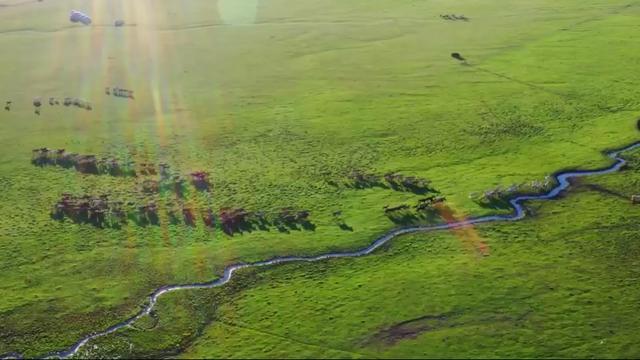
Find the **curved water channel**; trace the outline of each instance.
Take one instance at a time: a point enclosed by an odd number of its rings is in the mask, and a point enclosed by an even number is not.
[[[135,315],[104,330],[86,336],[67,349],[50,353],[44,356],[48,358],[67,358],[74,355],[91,340],[108,335],[132,324],[144,316],[149,314],[161,296],[167,293],[180,290],[199,289],[206,289],[222,286],[230,281],[237,270],[253,267],[261,267],[296,262],[313,262],[336,258],[348,258],[366,256],[396,237],[406,234],[420,232],[425,232],[458,228],[474,224],[503,221],[517,221],[523,219],[526,215],[525,209],[521,203],[532,200],[550,200],[556,197],[570,186],[570,179],[587,176],[608,174],[619,171],[626,164],[626,160],[620,157],[621,152],[629,151],[640,147],[640,141],[606,154],[615,162],[610,166],[602,169],[565,171],[554,174],[557,185],[547,193],[535,195],[522,195],[513,197],[509,202],[513,209],[512,215],[496,215],[471,218],[457,222],[432,226],[413,226],[394,229],[378,238],[365,248],[356,251],[338,252],[333,252],[311,257],[295,256],[279,257],[268,260],[251,263],[241,263],[228,266],[221,277],[209,282],[165,286],[157,289],[148,297],[148,304]],[[7,358],[13,357],[20,358],[19,354],[8,354]]]

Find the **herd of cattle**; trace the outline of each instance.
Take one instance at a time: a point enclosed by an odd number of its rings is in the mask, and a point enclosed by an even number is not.
[[[54,206],[51,214],[52,218],[62,221],[66,218],[76,223],[85,223],[101,228],[120,228],[131,222],[139,226],[159,225],[163,216],[160,212],[160,208],[154,200],[140,202],[132,201],[125,202],[111,199],[109,194],[94,196],[89,195],[75,196],[69,193],[64,193]],[[196,226],[199,217],[206,228],[219,228],[228,235],[259,229],[264,231],[273,226],[284,232],[290,229],[299,229],[298,225],[305,229],[314,228],[309,220],[310,212],[305,210],[297,211],[290,208],[285,208],[271,214],[262,211],[254,212],[248,211],[242,208],[222,208],[216,213],[210,208],[199,210],[183,203],[171,203],[166,206],[166,220],[173,225],[182,223],[188,226]]]
[[[381,175],[360,170],[353,170],[347,177],[347,181],[344,185],[348,187],[359,189],[375,187],[388,188],[398,191],[412,192],[418,194],[422,194],[434,191],[430,186],[430,182],[429,180],[413,176],[406,176],[398,173],[392,172]],[[337,186],[336,182],[330,182],[331,185]]]
[[[184,197],[187,181],[181,175],[172,173],[169,164],[136,163],[108,157],[99,158],[94,155],[71,154],[64,149],[37,148],[32,151],[32,163],[37,166],[57,166],[74,169],[82,174],[143,177],[139,183],[140,192],[138,198],[143,200],[125,202],[111,199],[110,193],[97,196],[88,195],[76,196],[66,192],[55,205],[51,214],[54,219],[62,220],[66,218],[78,223],[88,223],[100,228],[111,227],[120,227],[131,221],[139,226],[158,225],[160,221],[159,208],[156,195],[162,192],[170,192],[175,194],[175,201],[171,201],[166,204],[166,217],[171,224],[183,223],[189,226],[195,226],[199,216],[206,227],[215,228],[217,223],[225,233],[231,235],[237,232],[250,231],[256,229],[267,230],[272,226],[283,232],[298,228],[311,229],[316,228],[309,220],[310,212],[306,210],[295,210],[291,208],[285,208],[273,214],[268,214],[263,211],[252,212],[239,208],[221,208],[216,215],[210,208],[199,210],[185,203]],[[204,171],[194,171],[189,174],[192,186],[203,192],[211,193],[212,189],[208,173]]]
[[[463,15],[447,14],[442,15],[441,13],[440,18],[441,18],[445,20],[452,21],[468,21],[471,20],[467,17]]]
[[[134,99],[133,91],[131,90],[121,88],[117,87],[106,87],[105,90],[105,94],[108,95],[112,95],[116,97],[120,97]]]
[[[32,157],[31,161],[34,165],[41,166],[58,166],[66,168],[74,168],[76,171],[87,174],[108,174],[114,176],[136,176],[136,171],[132,161],[122,162],[117,159],[108,157],[98,158],[94,155],[86,155],[68,152],[64,149],[51,149],[45,147],[32,150]]]
[[[93,105],[88,101],[79,98],[69,97],[65,97],[62,101],[55,97],[48,97],[48,104],[51,106],[63,105],[67,107],[72,106],[89,111],[93,111]],[[133,90],[125,89],[117,87],[105,87],[105,94],[134,100],[134,94]],[[43,101],[41,97],[34,98],[32,103],[34,108],[34,113],[39,116],[43,105]],[[4,107],[4,111],[12,111],[13,101],[7,100]]]
[[[131,161],[122,161],[112,157],[100,157],[67,152],[65,149],[50,149],[45,147],[32,150],[32,163],[37,166],[57,166],[74,169],[84,174],[141,177],[139,184],[138,201],[125,202],[111,199],[109,194],[97,196],[64,194],[54,207],[52,217],[59,220],[68,219],[78,223],[88,223],[100,228],[109,227],[120,227],[130,222],[142,226],[159,224],[162,217],[172,224],[182,223],[191,226],[195,226],[199,217],[206,227],[215,228],[217,224],[221,230],[227,234],[256,230],[267,230],[274,225],[279,231],[287,232],[291,229],[314,229],[315,225],[309,221],[310,211],[285,208],[277,212],[269,214],[263,211],[248,211],[243,208],[222,208],[216,213],[210,208],[196,209],[185,200],[185,193],[188,182],[184,177],[171,171],[169,164],[135,163]],[[437,191],[430,187],[429,180],[413,176],[407,176],[393,172],[380,175],[354,169],[349,175],[346,186],[356,188],[380,187],[418,194],[429,193],[414,206],[403,204],[396,206],[384,206],[384,212],[393,222],[417,214],[430,213],[445,201],[444,197],[436,196]],[[188,176],[193,187],[201,191],[211,194],[212,190],[208,171],[192,171]],[[165,216],[160,216],[157,195],[168,192],[175,195],[170,197],[176,200],[165,203]],[[530,187],[549,186],[544,184],[531,183]],[[341,228],[350,229],[341,219]]]
[[[67,106],[65,107],[73,106],[89,111],[93,110],[93,105],[89,102],[78,98],[66,97],[62,100],[62,105]],[[32,103],[34,108],[34,112],[36,115],[40,115],[43,104],[43,101],[41,97],[34,98]],[[61,104],[60,100],[54,97],[49,97],[48,102],[50,106],[56,106]],[[11,111],[13,103],[11,100],[5,102],[4,111]]]

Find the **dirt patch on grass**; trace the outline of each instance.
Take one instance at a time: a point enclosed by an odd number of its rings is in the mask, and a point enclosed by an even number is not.
[[[409,339],[414,339],[424,332],[435,330],[444,327],[450,326],[448,321],[456,315],[450,314],[443,314],[439,315],[428,315],[398,323],[382,329],[375,333],[368,339],[367,343],[371,344],[376,343],[381,343],[389,346],[393,345],[402,340]]]
[[[510,324],[514,326],[528,320],[533,311],[529,309],[520,314],[487,314],[480,318],[465,319],[462,313],[450,313],[435,315],[427,315],[397,323],[379,330],[374,333],[365,340],[363,344],[367,346],[373,345],[392,346],[401,341],[415,339],[427,332],[469,325],[477,325],[500,324]]]

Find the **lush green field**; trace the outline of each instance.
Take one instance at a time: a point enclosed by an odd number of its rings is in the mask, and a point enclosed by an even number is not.
[[[312,357],[348,358],[366,357],[469,357],[636,358],[640,351],[635,330],[640,321],[637,315],[640,292],[635,285],[639,272],[640,245],[637,240],[640,230],[637,223],[640,209],[627,200],[640,186],[640,154],[635,152],[631,167],[622,173],[575,181],[573,190],[557,201],[529,203],[529,211],[536,216],[517,223],[498,223],[456,230],[402,237],[369,257],[328,261],[310,264],[292,264],[257,270],[245,270],[225,288],[172,293],[163,298],[153,316],[142,319],[137,326],[91,343],[80,356],[158,356],[179,353],[183,358]],[[480,245],[490,249],[483,257]]]
[[[355,169],[383,173],[391,171],[428,178],[460,216],[490,213],[469,200],[468,193],[543,177],[561,168],[603,166],[607,161],[599,151],[635,140],[635,111],[640,110],[637,65],[638,8],[634,2],[611,0],[525,1],[427,1],[303,0],[239,1],[47,1],[0,7],[0,102],[13,101],[11,111],[0,111],[0,257],[0,353],[16,351],[32,356],[68,346],[84,334],[104,328],[136,311],[144,296],[160,285],[213,279],[226,264],[288,254],[310,254],[363,247],[379,234],[397,226],[384,215],[382,206],[417,200],[419,195],[376,188],[357,191],[329,185]],[[457,247],[456,237],[440,235],[411,236],[369,260],[331,262],[293,271],[294,266],[253,274],[218,295],[224,305],[215,316],[221,318],[190,351],[213,356],[287,355],[346,356],[345,350],[372,354],[453,356],[502,354],[571,355],[578,345],[550,331],[548,342],[518,342],[514,332],[498,346],[493,336],[472,341],[473,327],[490,326],[498,333],[527,307],[509,308],[512,319],[500,318],[500,309],[549,276],[563,288],[584,284],[576,269],[589,274],[628,258],[596,262],[598,253],[584,253],[575,243],[597,243],[603,236],[567,210],[578,209],[594,222],[603,211],[614,220],[633,211],[625,208],[596,209],[598,194],[585,194],[559,204],[565,211],[503,229],[500,225],[480,229],[492,249],[490,258],[479,260]],[[49,211],[62,192],[97,194],[107,192],[122,200],[138,200],[141,178],[82,175],[70,169],[31,166],[31,149],[44,146],[170,165],[181,174],[200,169],[212,172],[212,196],[189,189],[187,202],[197,209],[231,207],[270,211],[286,207],[309,210],[316,230],[255,232],[229,237],[218,230],[169,224],[162,209],[160,226],[108,229],[51,220]],[[430,340],[378,348],[366,337],[377,328],[420,316],[443,314],[454,319],[448,336],[467,340],[468,347],[435,346]],[[565,313],[572,302],[555,293],[539,303],[558,311],[557,317],[541,315],[545,323],[526,317],[521,332],[539,333],[542,326],[570,336],[588,323]],[[134,335],[145,338],[135,348],[164,351],[192,340],[194,334],[175,319],[175,331],[162,338],[152,331]],[[633,355],[633,316],[620,316],[615,348],[582,346],[582,354]],[[35,96],[78,97],[93,102],[94,111],[45,104],[39,117],[30,105]],[[603,314],[600,293],[623,291],[624,287],[603,277],[593,284],[593,314]],[[212,314],[194,315],[163,303],[160,320],[168,312],[201,329]],[[82,9],[94,17],[91,28],[68,23],[68,11]],[[104,95],[106,85],[135,89],[135,101]],[[571,273],[548,268],[571,253],[580,254]],[[211,310],[210,293],[175,295],[201,305]],[[296,291],[308,297],[309,313],[295,312]],[[613,266],[616,279],[631,278],[632,266]],[[472,21],[443,21],[438,14],[463,13]],[[353,232],[340,229],[331,216],[338,209]],[[471,64],[464,67],[449,56],[460,51]],[[437,303],[428,302],[433,287],[439,287]],[[121,17],[131,26],[106,26]],[[620,295],[620,305],[630,306],[631,295]],[[276,279],[278,285],[267,292],[266,278]],[[458,309],[448,296],[463,296]],[[372,302],[374,308],[359,307],[364,298]],[[160,194],[156,199],[162,205],[172,199]],[[595,322],[593,335],[604,328]],[[225,342],[208,341],[226,335]],[[336,350],[316,347],[326,343]],[[472,268],[480,281],[472,281]]]
[[[143,319],[136,327],[96,341],[81,356],[133,356],[171,354],[179,348],[184,358],[389,357],[572,358],[636,358],[640,352],[635,329],[640,325],[637,314],[640,292],[635,283],[640,274],[639,209],[627,200],[640,187],[640,153],[635,152],[633,167],[621,173],[576,181],[573,191],[556,201],[529,203],[529,211],[536,215],[519,223],[498,223],[453,231],[415,235],[399,238],[381,251],[364,258],[335,260],[309,264],[293,264],[243,272],[225,288],[172,293],[163,298],[154,316]],[[489,248],[489,256],[481,256],[480,244]]]

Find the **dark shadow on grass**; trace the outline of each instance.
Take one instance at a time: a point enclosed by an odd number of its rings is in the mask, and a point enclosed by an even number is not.
[[[488,201],[476,202],[477,204],[483,208],[489,209],[500,210],[505,210],[510,209],[512,208],[508,200],[500,199],[493,199],[495,200]]]
[[[415,213],[407,212],[404,212],[400,213],[393,213],[387,214],[387,217],[393,222],[398,225],[406,226],[407,225],[411,225],[416,223],[419,222],[420,218]]]
[[[346,231],[352,232],[354,231],[353,227],[350,226],[345,223],[341,223],[340,222],[339,227],[341,230]]]
[[[622,199],[627,200],[629,199],[629,197],[621,193],[596,184],[582,184],[577,187],[578,188],[585,188],[589,190],[597,192]]]
[[[311,231],[315,231],[316,229],[316,225],[308,221],[305,221],[301,223],[301,225],[304,230]]]

